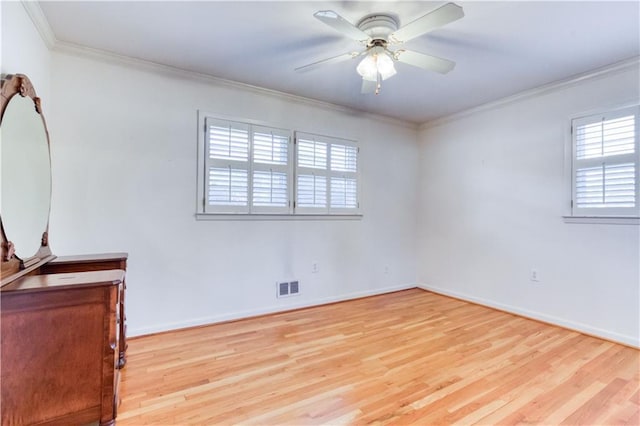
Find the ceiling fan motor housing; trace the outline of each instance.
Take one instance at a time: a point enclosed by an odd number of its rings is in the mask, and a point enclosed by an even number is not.
[[[373,14],[364,17],[357,25],[358,28],[370,36],[371,40],[370,45],[382,45],[387,43],[389,35],[396,31],[398,28],[398,21],[393,16],[386,14]]]

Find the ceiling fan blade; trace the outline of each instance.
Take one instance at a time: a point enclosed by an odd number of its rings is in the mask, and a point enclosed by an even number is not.
[[[452,70],[455,66],[455,62],[441,58],[412,51],[404,50],[395,51],[395,56],[399,62],[401,62],[427,70],[434,71],[440,73],[445,74]]]
[[[363,94],[367,94],[374,93],[376,90],[378,85],[378,81],[367,80],[363,78],[362,83],[361,93]]]
[[[351,53],[346,53],[325,59],[318,61],[302,66],[295,68],[295,71],[308,71],[322,65],[341,62],[350,59],[354,58],[361,55],[358,53],[355,52]]]
[[[314,17],[347,36],[358,41],[365,41],[369,40],[369,36],[364,32],[355,26],[332,10],[327,10],[323,11],[319,11],[314,14]]]
[[[402,27],[390,35],[390,39],[399,42],[405,42],[463,17],[464,13],[462,7],[452,3],[448,3],[440,7],[413,21]]]

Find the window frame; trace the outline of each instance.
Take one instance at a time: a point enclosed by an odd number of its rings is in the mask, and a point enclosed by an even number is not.
[[[354,140],[335,137],[321,136],[334,141],[338,141],[355,146],[358,150],[357,165],[355,174],[357,189],[356,193],[358,208],[334,209],[309,209],[296,206],[297,196],[297,179],[298,175],[296,133],[314,134],[291,129],[286,126],[276,125],[262,121],[209,113],[198,109],[197,147],[196,220],[294,220],[298,219],[311,220],[357,220],[362,218],[361,201],[361,171],[360,148],[358,142]],[[237,123],[249,126],[249,139],[247,175],[247,206],[210,206],[207,201],[207,192],[208,166],[211,162],[209,158],[207,137],[208,133],[207,119]],[[287,155],[287,165],[255,164],[253,160],[253,128],[264,128],[282,130],[287,132],[289,136]],[[287,177],[287,194],[288,202],[286,207],[258,206],[253,206],[253,187],[254,171],[271,169],[277,171],[286,171]],[[331,174],[327,176],[327,205],[330,205],[330,182]],[[327,167],[331,166],[327,157]],[[326,149],[329,153],[330,144]]]
[[[593,111],[569,118],[570,127],[565,150],[565,173],[568,184],[567,192],[569,201],[566,213],[563,217],[566,223],[591,223],[614,224],[640,224],[640,104],[627,104],[627,105]],[[581,208],[577,207],[576,196],[577,190],[576,179],[578,167],[584,168],[590,164],[612,166],[630,162],[635,165],[635,207],[603,207]],[[591,123],[596,123],[600,120],[612,120],[628,115],[635,115],[634,144],[634,152],[630,153],[582,159],[577,159],[577,135],[575,129],[579,126]]]

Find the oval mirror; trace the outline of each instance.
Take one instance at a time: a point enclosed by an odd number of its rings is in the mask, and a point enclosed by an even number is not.
[[[15,248],[15,256],[20,260],[21,268],[50,254],[47,238],[51,191],[51,180],[50,159],[48,135],[44,119],[40,111],[40,101],[26,76],[14,75],[2,80],[2,117],[0,123],[1,202],[0,207],[3,234],[3,262],[10,261]]]

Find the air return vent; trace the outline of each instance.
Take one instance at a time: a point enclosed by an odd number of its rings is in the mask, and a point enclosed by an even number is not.
[[[299,281],[293,281],[289,282],[279,282],[276,284],[277,290],[277,298],[292,296],[299,294],[300,290]]]

